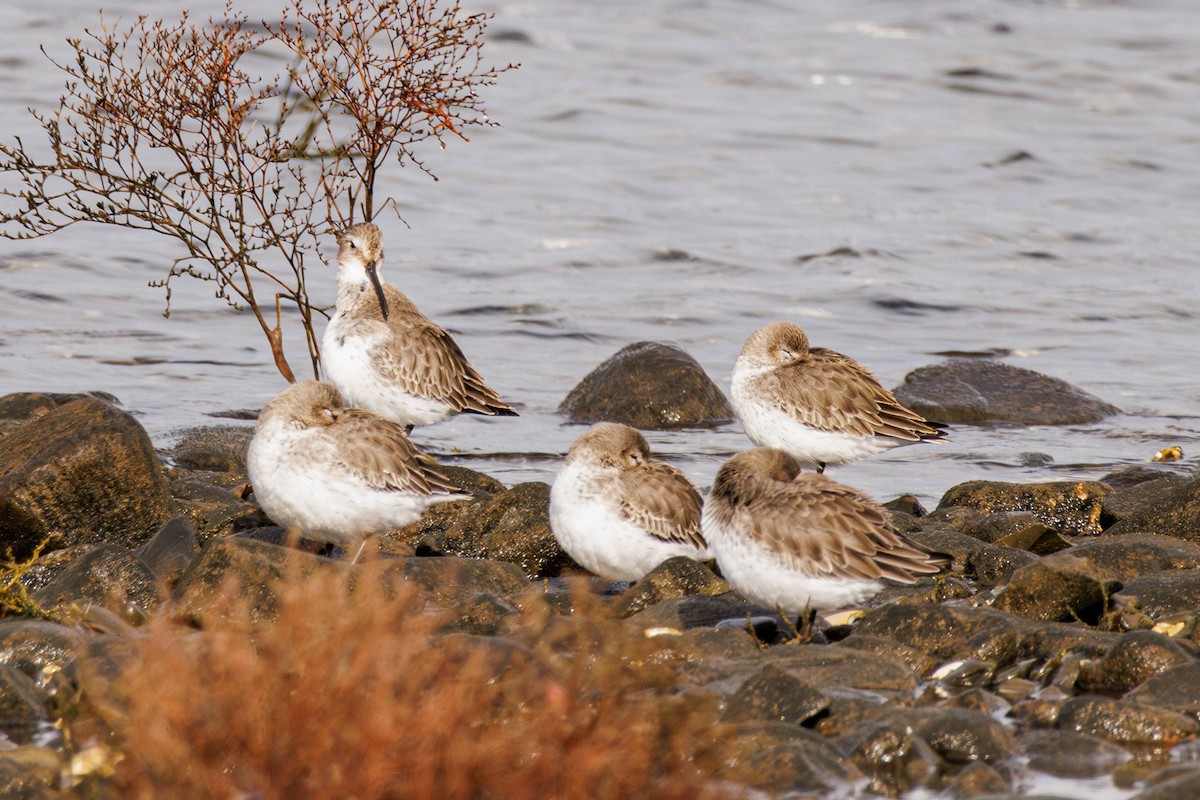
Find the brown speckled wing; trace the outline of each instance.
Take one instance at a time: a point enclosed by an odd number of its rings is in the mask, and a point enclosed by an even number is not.
[[[410,442],[400,426],[368,412],[357,409],[344,409],[330,429],[336,435],[337,457],[341,467],[363,479],[367,485],[380,490],[396,490],[425,495],[469,495],[430,465],[430,461]]]
[[[813,348],[804,359],[776,370],[763,378],[763,388],[768,390],[783,411],[803,424],[816,429],[858,435],[882,435],[909,441],[940,437],[943,433],[918,414],[904,407],[884,388],[867,368],[842,354],[822,348]]]
[[[938,560],[899,533],[891,524],[887,512],[857,491],[818,474],[802,473],[793,482],[764,481],[760,492],[743,511],[750,535],[778,554],[789,568],[814,576],[841,577],[869,580],[884,578],[903,583],[911,583],[920,575],[939,572]]]
[[[408,394],[444,402],[455,410],[488,415],[515,415],[513,409],[502,401],[467,360],[450,333],[423,316],[405,295],[389,286],[385,290],[391,312],[387,321],[391,335],[374,350],[381,372]]]
[[[620,511],[623,518],[663,540],[687,544],[703,549],[707,548],[700,529],[702,499],[697,489],[680,470],[664,462],[651,460],[625,472],[620,475],[622,499]]]

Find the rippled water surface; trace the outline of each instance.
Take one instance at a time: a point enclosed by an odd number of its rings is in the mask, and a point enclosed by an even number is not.
[[[520,405],[520,419],[458,419],[416,436],[435,452],[457,454],[508,482],[549,479],[578,428],[562,425],[554,409],[579,378],[626,343],[645,339],[675,342],[694,355],[726,391],[731,363],[750,331],[777,318],[797,320],[815,343],[846,352],[871,366],[887,385],[951,352],[998,352],[1004,361],[1067,379],[1128,412],[1099,425],[1047,428],[955,428],[948,444],[909,447],[835,473],[884,499],[911,490],[931,504],[948,486],[972,478],[1019,480],[1096,477],[1176,443],[1190,456],[1200,437],[1200,395],[1195,378],[1198,304],[1194,229],[1200,214],[1200,17],[1189,0],[1129,2],[919,1],[708,2],[537,0],[477,7],[495,12],[486,53],[496,62],[522,62],[486,94],[490,113],[501,125],[427,156],[440,182],[408,169],[388,177],[407,225],[386,217],[387,277],[457,336],[466,353],[504,397]],[[101,389],[117,395],[163,446],[183,427],[212,423],[217,412],[258,407],[283,386],[252,317],[230,312],[198,285],[178,293],[168,321],[160,291],[146,287],[179,253],[163,239],[112,229],[79,227],[33,243],[0,242],[0,391]],[[37,135],[24,107],[52,108],[61,80],[36,47],[64,53],[62,40],[97,20],[91,4],[12,1],[0,37],[0,111],[3,135]],[[748,445],[738,425],[716,430],[653,434],[652,445],[706,485],[724,457]],[[176,2],[106,3],[105,15],[176,14]],[[313,261],[311,287],[332,303],[332,271]],[[270,17],[272,3],[253,0],[250,15]],[[196,12],[217,12],[221,3],[196,3]]]

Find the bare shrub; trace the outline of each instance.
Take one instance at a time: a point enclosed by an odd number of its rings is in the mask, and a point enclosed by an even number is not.
[[[115,796],[134,798],[403,798],[407,799],[504,798],[680,799],[731,796],[713,777],[723,771],[723,744],[713,736],[713,704],[692,703],[670,696],[674,666],[658,645],[623,624],[605,621],[589,610],[568,619],[552,615],[536,598],[508,636],[484,637],[437,633],[443,617],[423,612],[413,592],[388,593],[379,580],[364,578],[350,591],[345,575],[332,571],[286,582],[274,621],[252,625],[244,604],[233,594],[198,632],[159,616],[133,642],[137,650],[103,694],[117,698],[108,712],[122,758],[113,777]]]
[[[319,337],[312,324],[322,310],[310,302],[305,282],[305,257],[319,255],[318,240],[358,218],[371,220],[382,204],[375,195],[378,174],[389,161],[429,171],[415,146],[476,125],[490,125],[477,91],[513,65],[497,68],[483,66],[481,37],[489,17],[433,0],[290,0],[277,23],[252,24],[228,4],[225,17],[196,25],[185,11],[174,23],[142,17],[122,27],[102,26],[68,42],[73,57],[52,63],[67,76],[57,112],[32,113],[46,136],[41,155],[18,138],[0,144],[0,169],[17,179],[18,188],[0,187],[0,196],[14,202],[0,212],[0,235],[13,240],[47,235],[84,221],[152,231],[182,245],[166,276],[151,283],[165,289],[169,316],[172,280],[184,276],[215,284],[215,296],[236,308],[249,308],[269,341],[277,368],[290,382],[296,378],[284,355],[282,302],[297,307],[314,375],[319,376]],[[279,63],[280,74],[265,78],[253,65]]]

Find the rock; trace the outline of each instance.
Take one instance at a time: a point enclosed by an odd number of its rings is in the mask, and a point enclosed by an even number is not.
[[[470,513],[459,513],[442,533],[425,533],[419,538],[426,552],[509,562],[520,566],[530,579],[556,576],[572,562],[558,544],[550,528],[548,513],[550,487],[545,482],[523,483],[493,495],[477,506],[471,501],[461,501],[452,505],[471,504]]]
[[[486,593],[479,593],[453,608],[453,619],[439,629],[439,633],[460,633],[478,636],[491,636],[499,634],[508,622],[519,615],[518,609],[512,604],[502,599]]]
[[[1200,725],[1193,719],[1172,711],[1094,695],[1086,695],[1068,699],[1063,704],[1056,723],[1056,728],[1080,732],[1123,745],[1151,745],[1161,747],[1169,747],[1200,735]]]
[[[952,796],[964,800],[972,800],[988,794],[1005,792],[1010,788],[1007,781],[994,767],[982,762],[968,763],[949,783],[947,789]]]
[[[213,481],[219,473],[172,470],[169,476],[170,489],[176,500],[176,505],[190,520],[199,535],[204,539],[228,535],[238,531],[273,524],[256,504],[243,499],[241,494]]]
[[[888,692],[911,693],[917,686],[916,675],[907,664],[889,657],[864,651],[818,645],[799,644],[770,648],[755,661],[771,664],[810,685],[822,689],[829,687],[842,687],[884,693]]]
[[[1030,619],[1060,621],[1080,620],[1095,625],[1107,610],[1109,597],[1121,586],[1108,572],[1082,559],[1076,558],[1068,551],[1052,556],[1048,556],[1015,572],[1006,588],[999,594],[994,604],[995,608]]]
[[[909,373],[893,393],[900,402],[925,417],[947,423],[1012,422],[1029,425],[1064,425],[1096,422],[1119,412],[1117,408],[1064,381],[1029,370],[987,360],[955,359],[943,363],[920,368]]]
[[[170,498],[165,477],[149,437],[132,416],[96,399],[82,399],[59,406],[6,436],[0,460],[0,541],[11,544],[15,558],[26,558],[48,534],[57,534],[51,547],[107,542],[135,548],[170,517]]]
[[[47,697],[37,686],[32,678],[15,667],[4,665],[0,667],[0,730],[15,742],[28,743],[32,741],[40,726],[51,718],[47,708]]]
[[[182,437],[168,452],[168,458],[175,466],[190,470],[237,473],[244,481],[246,470],[246,451],[256,428],[252,426],[232,426],[227,425],[192,428],[182,433]]]
[[[621,616],[629,616],[665,600],[694,595],[720,595],[730,591],[729,585],[718,577],[704,564],[683,556],[676,556],[658,565],[623,594],[616,605],[616,611]]]
[[[186,517],[180,516],[171,520],[164,525],[144,544],[135,553],[151,571],[156,581],[169,585],[174,583],[192,560],[201,551],[193,526]]]
[[[1105,531],[1105,535],[1118,536],[1136,533],[1158,534],[1191,541],[1200,541],[1200,477],[1188,479],[1178,485],[1160,484],[1155,491],[1148,490],[1135,508],[1128,508],[1123,516]]]
[[[1147,516],[1157,512],[1166,503],[1170,501],[1173,495],[1192,480],[1190,476],[1152,471],[1157,476],[1150,480],[1140,481],[1117,490],[1103,499],[1101,524],[1107,528],[1129,517]]]
[[[388,567],[388,572],[394,572],[419,586],[435,606],[449,608],[467,601],[480,593],[500,598],[509,598],[535,590],[520,568],[511,562],[451,557],[414,557],[397,560],[397,565]]]
[[[762,609],[739,598],[732,592],[721,596],[690,595],[664,600],[629,617],[630,622],[644,628],[665,627],[683,630],[700,627],[710,627],[721,624],[742,630],[753,616],[762,613]]]
[[[973,573],[981,587],[990,587],[1008,583],[1017,571],[1038,561],[1038,556],[1026,550],[992,545],[978,548],[972,553],[968,565],[968,572]]]
[[[1085,690],[1124,693],[1156,675],[1177,665],[1194,662],[1193,658],[1181,645],[1160,633],[1147,630],[1139,630],[1122,635],[1114,646],[1090,669],[1083,670],[1078,686]]]
[[[827,793],[858,777],[857,770],[845,764],[836,749],[821,737],[795,725],[781,723],[743,722],[734,726],[737,732],[734,738],[737,750],[733,757],[748,766],[748,786],[781,794],[800,793]]]
[[[1184,714],[1194,719],[1200,720],[1200,662],[1193,659],[1160,671],[1126,694],[1123,699],[1142,705],[1166,709]]]
[[[783,722],[799,725],[827,709],[830,703],[819,691],[790,673],[773,664],[768,664],[744,682],[727,700],[721,718],[722,722],[763,721]]]
[[[837,643],[835,647],[867,651],[899,660],[910,666],[916,674],[924,676],[930,673],[938,666],[940,659],[909,645],[894,640],[853,631],[849,637]]]
[[[997,512],[1028,511],[1041,523],[1060,532],[1072,535],[1089,535],[1101,533],[1100,520],[1103,498],[1112,493],[1112,489],[1104,484],[1093,482],[1072,482],[1068,481],[1022,484],[986,481],[971,481],[953,487],[945,493],[936,511],[952,507],[970,507],[986,515]]]
[[[1155,782],[1133,796],[1128,800],[1193,800],[1200,795],[1200,768],[1192,767],[1166,780]]]
[[[1028,765],[1029,769],[1058,777],[1084,779],[1108,773],[1133,757],[1127,750],[1098,737],[1066,730],[1035,730],[1024,734],[1020,739],[1021,747],[1029,760]]]
[[[733,422],[733,411],[728,401],[696,361],[678,347],[648,342],[639,342],[625,347],[586,376],[565,398],[558,409],[571,423],[619,422],[644,430],[669,430],[683,428],[717,427]]]
[[[226,538],[210,540],[179,579],[174,590],[174,598],[184,616],[200,620],[211,613],[222,614],[228,610],[226,600],[234,596],[248,611],[253,622],[272,618],[276,609],[281,578],[301,579],[319,569],[349,569],[348,565],[323,559],[297,549],[284,547],[248,538]]]
[[[65,796],[59,789],[64,766],[60,755],[48,747],[32,745],[23,745],[0,753],[0,796],[10,800],[54,800]]]
[[[47,668],[59,671],[71,668],[74,663],[80,647],[81,637],[75,630],[56,623],[34,620],[19,619],[0,621],[0,664],[15,668],[35,680],[40,680]]]
[[[936,605],[893,605],[868,610],[856,625],[847,643],[859,636],[870,636],[897,641],[929,655],[939,663],[956,659],[972,659],[990,663],[997,667],[1004,666],[1017,658],[1021,637],[1010,618],[991,609]]]
[[[1183,569],[1154,573],[1129,580],[1115,598],[1124,603],[1136,602],[1137,607],[1152,619],[1170,616],[1182,612],[1200,609],[1200,569]]]
[[[917,737],[907,725],[894,722],[874,722],[861,725],[838,738],[841,746],[858,769],[870,779],[869,789],[874,794],[896,797],[924,784],[937,774],[939,763],[938,757],[923,739]]]
[[[1128,534],[1110,538],[1106,533],[1101,538],[1080,543],[1071,549],[1070,556],[1085,560],[1122,581],[1128,581],[1147,574],[1169,570],[1181,570],[1200,569],[1200,543],[1183,541],[1171,537],[1152,534]]]
[[[101,544],[90,550],[34,595],[34,600],[44,608],[69,616],[81,615],[91,605],[103,606],[131,623],[140,622],[160,604],[155,584],[155,577],[148,567],[129,550],[112,544]]]
[[[1008,758],[1014,748],[1014,743],[1009,733],[999,722],[987,715],[976,711],[963,709],[933,709],[920,714],[914,726],[914,732],[923,739],[944,759],[952,763],[962,764],[974,761],[998,762]]]

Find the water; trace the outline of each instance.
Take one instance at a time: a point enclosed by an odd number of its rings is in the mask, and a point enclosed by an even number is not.
[[[952,484],[977,478],[1021,481],[1094,478],[1176,443],[1191,457],[1200,439],[1200,398],[1194,377],[1198,298],[1193,227],[1200,211],[1200,118],[1195,101],[1200,80],[1200,19],[1189,0],[1026,2],[1019,0],[745,2],[559,0],[479,5],[497,14],[485,52],[495,63],[522,62],[485,95],[490,115],[504,126],[426,153],[438,183],[411,169],[391,172],[383,189],[396,196],[407,226],[386,216],[387,277],[455,335],[490,384],[522,410],[519,419],[462,418],[418,433],[424,445],[512,482],[549,479],[579,428],[562,424],[554,409],[577,381],[621,346],[641,339],[674,342],[693,354],[727,392],[731,363],[751,330],[776,319],[795,319],[818,344],[851,354],[873,368],[887,386],[951,351],[1001,351],[1005,361],[1068,380],[1128,412],[1098,425],[1040,428],[955,427],[949,443],[909,447],[836,471],[836,477],[885,499],[909,491],[931,504]],[[283,386],[256,323],[213,300],[207,286],[179,284],[170,320],[161,318],[163,295],[145,284],[164,275],[177,250],[153,236],[86,226],[33,242],[0,242],[0,392],[104,390],[117,395],[162,446],[221,411],[259,407]],[[37,137],[25,106],[52,108],[62,80],[36,49],[64,53],[63,39],[96,20],[92,4],[12,1],[0,40],[0,121],[6,136]],[[738,425],[716,430],[651,434],[651,445],[706,485],[723,459],[748,444]],[[106,17],[177,14],[175,2],[106,4]],[[332,301],[332,270],[312,266],[313,296]],[[256,0],[243,6],[254,16],[271,16],[272,2]],[[289,350],[297,371],[305,362],[294,331]],[[197,14],[219,13],[221,2],[193,2]]]

